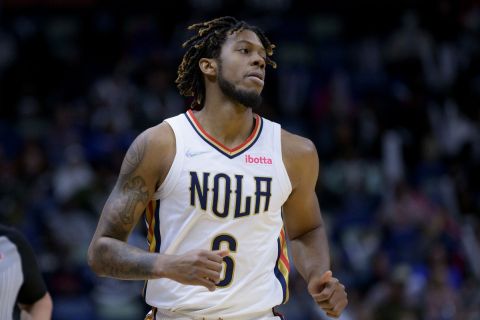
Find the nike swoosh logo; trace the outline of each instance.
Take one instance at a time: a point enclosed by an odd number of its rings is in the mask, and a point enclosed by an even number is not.
[[[193,157],[203,154],[211,152],[209,151],[194,151],[188,150],[185,155],[190,158]]]

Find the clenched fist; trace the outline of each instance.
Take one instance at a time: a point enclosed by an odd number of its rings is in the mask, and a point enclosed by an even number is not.
[[[218,250],[214,251],[200,250],[193,250],[181,255],[167,256],[168,258],[164,260],[164,264],[163,268],[165,277],[183,284],[192,285],[199,285],[204,286],[211,291],[216,290],[216,285],[220,280],[223,258],[229,254],[229,250]]]
[[[348,304],[347,295],[344,285],[341,284],[337,278],[332,277],[332,271],[327,271],[319,278],[312,277],[308,284],[308,290],[311,295],[317,304],[325,311],[327,315],[334,318],[338,318],[347,305]]]

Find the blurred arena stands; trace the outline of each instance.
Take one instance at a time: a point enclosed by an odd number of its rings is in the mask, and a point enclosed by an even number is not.
[[[143,319],[146,307],[141,297],[143,283],[97,278],[86,265],[86,251],[104,203],[119,170],[125,151],[139,132],[185,110],[190,103],[179,96],[175,86],[176,70],[183,54],[181,44],[188,36],[186,27],[192,23],[223,15],[231,15],[260,26],[277,46],[273,59],[279,64],[277,70],[268,69],[261,114],[282,124],[285,129],[309,137],[316,144],[320,159],[318,194],[329,232],[333,272],[346,285],[350,303],[341,320],[480,320],[480,2],[474,0],[404,1],[385,2],[340,0],[322,5],[312,1],[274,0],[196,0],[152,3],[142,2],[79,0],[3,0],[0,7],[0,221],[21,228],[34,247],[54,302],[54,319],[84,320]],[[291,320],[325,319],[313,304],[299,275],[294,271],[290,280],[291,300],[279,309]],[[145,231],[141,224],[129,241],[146,249]]]

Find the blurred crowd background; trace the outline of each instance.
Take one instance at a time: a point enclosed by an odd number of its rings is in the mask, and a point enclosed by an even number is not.
[[[318,194],[329,232],[334,274],[347,286],[350,304],[341,319],[362,320],[480,320],[480,2],[475,0],[403,1],[382,2],[337,0],[332,3],[286,0],[194,0],[156,3],[88,0],[3,0],[0,5],[0,221],[20,228],[32,243],[54,302],[54,319],[85,320],[142,319],[147,309],[141,297],[143,283],[97,278],[86,265],[86,251],[103,204],[116,179],[124,153],[137,134],[165,118],[187,110],[188,102],[179,96],[175,87],[176,69],[183,54],[181,44],[188,38],[187,25],[222,15],[232,15],[261,27],[277,47],[274,57],[279,69],[268,70],[263,107],[257,112],[282,124],[285,129],[309,137],[316,144],[320,159]],[[291,300],[279,309],[291,320],[324,319],[306,292],[304,282],[293,269],[290,286]],[[129,241],[146,249],[145,228],[141,222]]]

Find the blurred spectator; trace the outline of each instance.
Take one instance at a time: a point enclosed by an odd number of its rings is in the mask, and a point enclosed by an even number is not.
[[[178,51],[185,24],[224,14],[233,6],[242,18],[263,25],[278,48],[272,58],[278,62],[278,70],[268,70],[263,109],[258,111],[282,123],[285,128],[310,137],[315,142],[321,163],[318,190],[321,207],[330,231],[333,268],[347,285],[350,303],[342,319],[362,320],[383,319],[480,319],[480,236],[480,43],[480,7],[477,2],[433,1],[413,3],[390,3],[379,11],[373,3],[353,5],[343,1],[328,4],[287,0],[246,2],[187,0],[169,4],[101,5],[95,1],[55,2],[61,9],[42,1],[5,1],[0,14],[0,179],[0,219],[21,228],[33,246],[55,304],[53,319],[131,319],[143,315],[142,283],[98,279],[86,268],[85,251],[101,206],[113,184],[127,147],[139,132],[186,108],[190,103],[181,99],[175,87],[176,69],[182,53]],[[297,291],[282,309],[288,319],[322,319],[311,300],[301,291],[300,278],[292,271],[290,290]],[[133,234],[136,246],[146,246],[142,227]]]

